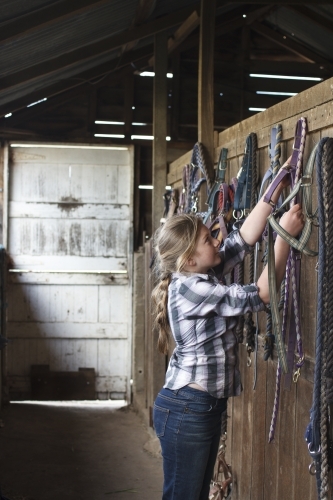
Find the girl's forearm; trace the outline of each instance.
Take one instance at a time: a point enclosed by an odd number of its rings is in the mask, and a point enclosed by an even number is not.
[[[290,248],[289,244],[278,235],[274,246],[275,252],[275,267],[276,283],[277,291],[279,290],[282,281],[285,275],[287,262],[288,257]],[[269,289],[268,276],[268,267],[267,264],[257,282],[257,284],[259,291],[259,295],[262,301],[267,305],[270,301]]]
[[[245,220],[240,230],[240,234],[246,243],[252,246],[259,240],[264,230],[268,216],[271,214],[272,208],[270,204],[263,201],[264,195],[259,201],[255,207],[250,213]],[[272,195],[271,200],[272,204],[276,204],[283,190],[283,187],[279,185]]]

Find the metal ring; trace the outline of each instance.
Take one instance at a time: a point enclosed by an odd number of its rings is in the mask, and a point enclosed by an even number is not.
[[[312,476],[316,475],[316,465],[314,461],[309,465],[309,471],[310,475],[314,475]]]
[[[311,451],[310,446],[311,448],[311,443],[308,443],[308,450],[311,456],[318,456],[321,452],[321,447],[319,444],[318,449],[317,451]]]

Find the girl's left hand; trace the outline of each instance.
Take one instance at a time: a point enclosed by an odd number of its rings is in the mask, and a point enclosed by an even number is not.
[[[280,225],[292,236],[296,237],[302,230],[305,224],[304,217],[300,204],[296,204],[287,212],[281,217],[280,221]]]

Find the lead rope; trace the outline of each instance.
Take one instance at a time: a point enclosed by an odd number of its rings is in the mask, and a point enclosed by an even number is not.
[[[255,349],[256,342],[255,341],[256,327],[253,320],[253,314],[250,310],[249,312],[245,313],[244,320],[244,334],[246,339],[247,355],[247,366],[250,367],[252,363],[251,358],[251,354]],[[251,210],[254,208],[257,202],[257,138],[255,133],[251,134],[252,138],[252,172],[251,195],[251,204],[250,206]],[[256,280],[255,273],[256,264],[255,263],[256,257],[254,252],[251,252],[249,259],[249,282],[252,283]]]
[[[273,441],[276,427],[280,398],[282,369],[286,374],[288,371],[288,364],[285,353],[284,344],[287,327],[287,320],[289,308],[289,288],[291,283],[293,300],[292,302],[294,315],[290,314],[290,318],[292,317],[295,321],[295,325],[299,357],[297,368],[299,371],[304,361],[304,357],[302,347],[301,334],[299,316],[298,295],[297,284],[298,278],[296,275],[296,254],[293,248],[291,247],[289,254],[286,270],[285,281],[285,298],[283,312],[282,330],[279,332],[279,324],[275,324],[276,332],[275,337],[277,344],[279,356],[276,375],[275,394],[271,421],[269,433],[269,444]],[[306,135],[307,122],[305,118],[301,118],[297,123],[291,163],[291,167],[295,166],[295,173],[292,177],[292,187],[301,179],[302,173],[302,166]],[[294,347],[295,346],[291,345],[290,349],[293,365]],[[296,201],[296,196],[290,200],[290,206],[294,205]],[[272,237],[268,245],[273,245]],[[278,311],[275,319],[278,319]],[[270,228],[269,233],[272,233]]]
[[[247,135],[244,155],[241,166],[237,176],[237,185],[235,189],[233,217],[235,221],[232,229],[239,229],[252,207],[253,197],[255,201],[255,195],[257,171],[256,159],[257,143],[257,138],[255,132]],[[238,342],[242,344],[244,337],[244,333],[247,335],[247,331],[251,330],[253,338],[255,330],[252,319],[248,319],[248,324],[245,333],[244,330],[245,319],[242,314],[238,319],[235,331]],[[244,263],[242,262],[235,267],[234,272],[234,282],[240,285],[244,284]],[[252,280],[254,272],[254,258],[252,258],[252,264],[250,263],[250,276],[252,270]],[[254,166],[255,181],[253,177],[253,168]],[[251,341],[249,335],[249,341]]]
[[[333,325],[332,311],[333,297],[333,287],[332,264],[333,256],[331,247],[333,243],[332,218],[333,208],[330,190],[333,179],[333,139],[325,137],[319,143],[316,158],[318,194],[319,242],[318,273],[318,291],[317,314],[316,343],[313,400],[310,416],[310,422],[307,428],[305,436],[312,462],[309,467],[309,473],[316,476],[318,497],[322,500],[328,500],[328,472],[330,464],[332,445],[329,435],[329,405],[333,403],[333,387],[332,383],[333,369],[333,341],[332,337]]]
[[[277,126],[272,128],[271,144],[273,141],[274,129],[275,127],[275,136],[274,155],[271,167],[271,174],[268,178],[273,181],[281,167],[280,160],[281,154],[282,132],[282,125],[278,124]],[[272,316],[270,311],[267,312],[266,327],[266,331],[264,343],[264,359],[266,362],[269,358],[273,359],[274,337],[272,330]],[[280,295],[279,310],[283,309],[285,297],[285,278],[281,284]],[[262,185],[261,194],[260,192],[259,199],[260,199],[263,193],[265,187],[264,178]],[[264,258],[264,264],[267,265],[267,243]],[[270,156],[272,160],[272,152]]]

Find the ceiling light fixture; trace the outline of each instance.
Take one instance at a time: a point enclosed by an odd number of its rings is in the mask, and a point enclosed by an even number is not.
[[[252,107],[247,108],[251,111],[255,111],[260,112],[264,111],[268,108],[262,108]]]
[[[96,119],[95,124],[114,125],[125,125],[125,122],[111,121],[103,121],[97,120]]]
[[[155,72],[148,71],[144,71],[140,73],[140,76],[147,77],[153,77],[155,76]],[[173,73],[168,73],[166,74],[167,78],[173,78]]]
[[[80,149],[103,150],[128,150],[128,147],[110,146],[80,145],[55,144],[34,144],[28,143],[30,144],[18,143],[13,143],[9,145],[12,148],[46,148],[69,149]]]
[[[299,80],[317,81],[321,81],[324,79],[317,77],[310,77],[296,76],[280,75],[260,74],[250,74],[250,77],[278,79],[282,79]]]
[[[294,96],[298,94],[295,92],[282,92],[264,91],[256,91],[257,94],[268,95],[277,95],[290,96]]]
[[[125,135],[123,134],[94,134],[95,137],[100,137],[111,138],[115,138],[124,139],[125,137]]]
[[[154,138],[154,136],[150,135],[131,135],[131,139],[133,140],[137,139],[138,140],[153,140]],[[167,141],[170,141],[172,137],[168,136],[166,138]]]
[[[47,99],[48,98],[45,98],[41,99],[28,105],[27,106],[27,107],[31,107],[42,102],[46,101]]]

